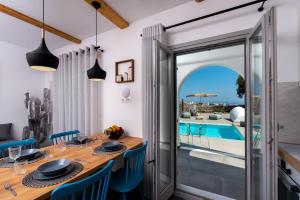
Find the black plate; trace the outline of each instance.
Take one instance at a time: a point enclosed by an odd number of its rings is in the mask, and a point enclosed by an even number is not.
[[[74,168],[73,164],[70,164],[65,170],[58,174],[51,175],[47,176],[44,175],[38,171],[37,170],[34,174],[33,172],[33,178],[37,180],[50,180],[54,179],[59,178],[66,175],[70,173]]]
[[[102,145],[103,148],[109,150],[114,150],[118,148],[120,148],[120,143],[117,141],[107,141],[109,142],[104,142]]]
[[[112,150],[113,151],[118,150],[122,148],[122,145],[120,143],[119,145],[114,147],[114,148],[109,149],[105,148],[104,149],[108,150]]]
[[[21,156],[18,158],[22,160],[25,159],[30,158],[36,156],[34,155],[40,152],[40,150],[38,149],[25,149],[27,150],[22,150],[21,152]]]
[[[58,159],[60,160],[56,160],[45,163],[41,165],[37,168],[37,171],[44,175],[48,176],[51,175],[58,174],[63,171],[69,166],[70,166],[71,162],[71,161],[64,159]]]
[[[122,145],[119,145],[118,148],[112,149],[107,149],[102,146],[97,147],[96,150],[97,151],[108,152],[112,152],[121,150],[123,147]]]
[[[17,159],[17,161],[21,161],[26,160],[31,161],[40,157],[44,155],[44,152],[38,151],[40,152],[38,152],[32,156],[27,158],[21,157]]]
[[[87,137],[83,136],[79,137],[76,137],[72,139],[72,140],[68,142],[68,144],[75,145],[79,145],[84,144],[91,141],[91,139]]]

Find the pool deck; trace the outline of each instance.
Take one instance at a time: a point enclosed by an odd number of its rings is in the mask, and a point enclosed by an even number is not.
[[[203,136],[193,136],[189,135],[189,136],[180,135],[179,138],[179,145],[180,147],[180,143],[192,145],[196,147],[198,146],[198,147],[209,150],[213,150],[219,152],[227,154],[231,154],[233,155],[228,157],[235,157],[244,158],[245,156],[245,141],[243,140],[235,140],[219,138],[214,138]],[[180,122],[188,123],[211,124],[212,124],[235,125],[241,134],[245,137],[245,128],[241,127],[239,123],[233,123],[233,122],[229,120],[229,115],[228,113],[222,114],[223,118],[218,120],[210,120],[208,116],[212,113],[204,113],[200,115],[204,117],[204,119],[202,120],[197,120],[194,116],[189,119],[184,118],[180,118]],[[234,163],[233,164],[234,166],[238,165],[242,167],[240,164]]]
[[[196,156],[195,158],[192,148],[187,145],[183,145],[183,147],[177,150],[177,181],[176,179],[178,185],[183,185],[203,190],[221,195],[229,198],[241,200],[245,199],[245,172],[244,168],[237,165],[228,165],[228,163],[219,162],[203,156],[200,157]],[[228,161],[232,164],[232,159]]]
[[[203,190],[224,196],[235,199],[244,199],[245,189],[245,140],[238,140],[208,137],[204,136],[190,136],[178,135],[177,162],[177,184]],[[245,138],[245,128],[240,126],[240,123],[233,123],[229,118],[229,113],[222,114],[223,119],[215,120],[208,119],[211,113],[201,113],[203,120],[196,119],[196,117],[186,118],[180,118],[180,122],[187,123],[207,124],[226,125],[234,125]]]

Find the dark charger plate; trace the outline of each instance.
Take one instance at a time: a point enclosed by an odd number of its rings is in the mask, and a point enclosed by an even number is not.
[[[45,163],[41,165],[37,168],[37,171],[42,174],[47,176],[54,175],[58,174],[66,170],[66,169],[69,165],[70,167],[71,161],[64,159],[58,159],[60,160],[56,160]]]
[[[57,174],[49,175],[44,175],[38,171],[36,171],[32,174],[34,179],[39,180],[50,180],[54,179],[59,178],[68,174],[71,173],[74,168],[74,167],[71,163],[66,169]]]

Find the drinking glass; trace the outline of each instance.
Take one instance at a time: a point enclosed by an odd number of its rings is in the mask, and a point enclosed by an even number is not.
[[[14,170],[17,175],[22,175],[26,173],[27,172],[27,168],[28,162],[27,160],[23,160],[21,161],[15,161],[14,166]]]
[[[54,156],[53,153],[55,149],[55,145],[54,142],[51,146],[51,147],[48,148],[46,152],[46,157],[48,158],[52,158]]]
[[[66,144],[64,140],[59,140],[57,144],[58,148],[62,151],[66,150]]]
[[[93,144],[94,142],[90,140],[86,141],[86,143],[84,145],[85,148],[88,149],[89,152],[92,153],[93,153]]]
[[[100,134],[96,134],[95,137],[95,141],[99,143],[102,143],[102,138]]]
[[[10,159],[14,160],[15,163],[16,161],[21,155],[21,148],[23,147],[19,146],[12,146],[14,147],[10,147],[8,148],[9,156]]]

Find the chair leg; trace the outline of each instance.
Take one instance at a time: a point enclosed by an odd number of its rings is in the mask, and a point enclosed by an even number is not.
[[[143,186],[141,182],[138,187],[139,187],[140,195],[141,195],[141,199],[144,200],[144,195]]]
[[[126,193],[121,193],[121,198],[122,200],[126,200]]]

